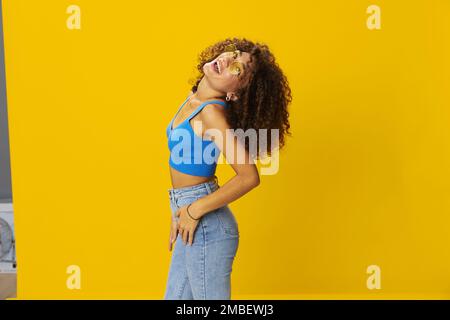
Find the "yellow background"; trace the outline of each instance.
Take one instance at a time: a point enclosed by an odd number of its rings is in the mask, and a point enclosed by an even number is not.
[[[18,261],[18,298],[113,298],[162,299],[171,255],[167,248],[170,223],[168,153],[165,128],[190,89],[188,80],[193,76],[197,52],[224,37],[242,36],[269,44],[290,82],[294,99],[289,111],[293,135],[281,153],[279,174],[261,177],[262,185],[230,205],[237,218],[242,233],[232,276],[232,298],[323,298],[450,298],[450,109],[450,3],[444,0],[424,1],[247,1],[236,2],[186,1],[35,1],[3,0],[8,109]],[[73,264],[81,266],[81,291],[66,288],[66,267]],[[373,3],[381,6],[381,31],[366,28],[367,7]],[[81,30],[68,30],[66,8],[73,3],[81,7]],[[381,267],[381,290],[368,290],[366,268],[373,264]],[[230,166],[219,165],[217,173],[221,185],[234,174]]]

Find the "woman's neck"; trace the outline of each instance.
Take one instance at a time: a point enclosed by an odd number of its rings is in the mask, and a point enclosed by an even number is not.
[[[222,99],[226,95],[225,94],[219,91],[212,89],[209,85],[206,78],[205,79],[205,75],[200,81],[194,94],[195,98],[200,99],[198,100],[202,101],[217,99]]]

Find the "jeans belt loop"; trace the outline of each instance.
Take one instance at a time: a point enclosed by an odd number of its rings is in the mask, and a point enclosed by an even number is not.
[[[210,182],[206,182],[205,184],[208,194],[211,194],[212,192],[211,185],[210,187]]]

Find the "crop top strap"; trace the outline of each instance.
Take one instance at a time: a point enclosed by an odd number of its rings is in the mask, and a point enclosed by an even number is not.
[[[174,119],[178,114],[182,108],[188,101],[191,96],[190,94],[186,99],[180,106],[175,114],[176,115],[172,118]]]
[[[209,100],[211,101],[206,101],[201,104],[187,119],[186,121],[189,121],[203,109],[206,105],[211,104],[219,104],[223,106],[227,107],[227,103],[223,102],[225,101],[217,100]]]

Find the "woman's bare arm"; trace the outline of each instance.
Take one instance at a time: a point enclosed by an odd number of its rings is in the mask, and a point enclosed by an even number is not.
[[[217,142],[217,145],[225,157],[227,161],[232,167],[236,175],[229,180],[218,189],[212,193],[197,200],[191,204],[189,211],[195,218],[199,218],[205,214],[230,203],[241,197],[252,189],[259,185],[260,181],[258,171],[254,161],[250,159],[249,153],[245,149],[244,145],[239,140],[230,130],[231,129],[226,121],[225,116],[226,111],[219,106],[211,104],[206,106],[203,110],[202,124],[206,130],[211,127],[219,130],[223,138],[223,144]],[[239,161],[245,163],[238,163],[238,154],[244,155],[245,161]]]

